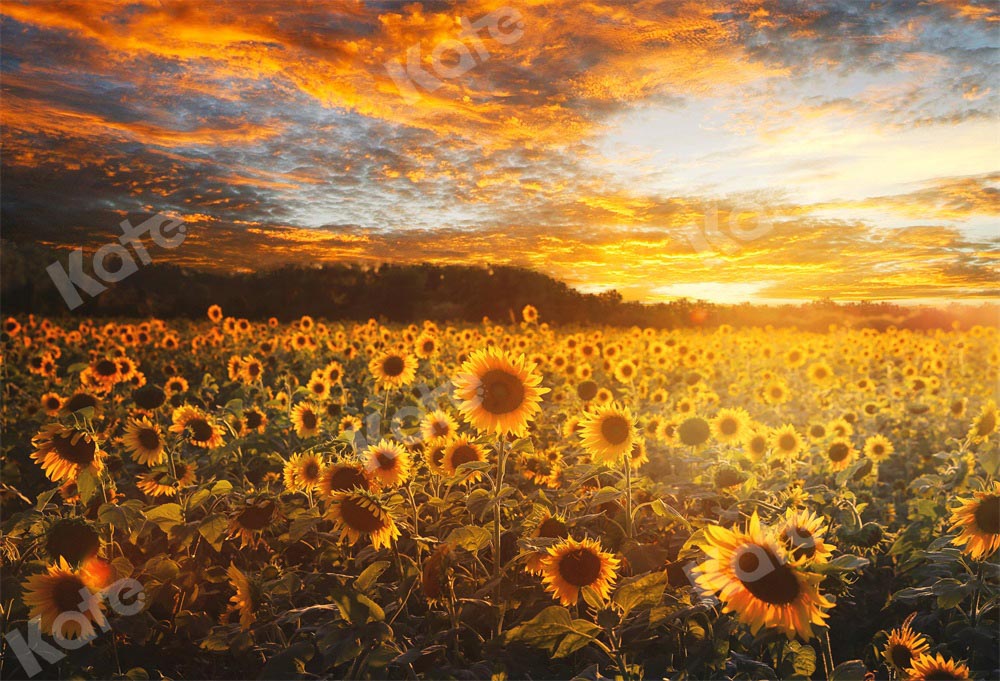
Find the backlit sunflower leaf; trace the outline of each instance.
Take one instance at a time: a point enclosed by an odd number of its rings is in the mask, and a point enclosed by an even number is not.
[[[76,482],[81,501],[85,504],[89,503],[95,496],[100,486],[100,479],[88,468],[82,468],[78,474]]]
[[[204,538],[217,551],[221,550],[224,537],[229,525],[228,519],[224,514],[216,513],[205,518],[199,525],[199,531]]]
[[[390,561],[376,561],[364,569],[355,581],[355,587],[362,591],[366,591],[375,583],[378,578],[390,565]]]
[[[666,571],[661,571],[642,576],[622,584],[615,592],[612,598],[613,603],[622,610],[622,618],[627,617],[632,610],[640,608],[649,608],[659,603],[668,580]]]
[[[850,660],[837,665],[830,677],[830,681],[862,681],[865,677],[867,673],[867,669],[861,660]]]
[[[485,528],[473,525],[456,528],[451,532],[445,541],[450,545],[462,548],[468,551],[475,553],[487,546],[491,540],[490,531]]]
[[[167,503],[153,507],[146,512],[146,516],[147,520],[156,523],[162,531],[169,533],[170,529],[182,523],[183,521],[181,507],[176,503]]]

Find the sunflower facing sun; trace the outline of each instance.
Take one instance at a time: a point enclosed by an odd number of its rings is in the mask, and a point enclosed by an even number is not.
[[[29,577],[24,584],[24,604],[30,607],[29,619],[40,618],[40,629],[45,633],[59,636],[65,639],[81,638],[86,640],[96,636],[95,624],[103,628],[107,624],[103,612],[104,605],[94,586],[87,583],[86,573],[73,570],[64,558],[59,558],[57,562],[49,565],[46,573]],[[63,617],[56,631],[57,621],[63,613],[75,613],[79,616]]]
[[[577,604],[582,588],[592,588],[603,600],[607,600],[611,588],[617,579],[616,571],[621,562],[611,554],[603,551],[597,541],[590,539],[579,541],[567,538],[558,544],[548,549],[548,555],[542,559],[540,567],[546,590],[565,607]]]
[[[518,437],[524,437],[527,425],[540,410],[541,396],[550,390],[540,386],[542,378],[534,364],[526,360],[523,355],[514,358],[495,346],[475,351],[461,367],[457,376],[453,381],[455,388],[455,397],[460,401],[459,410],[469,423],[481,432],[502,435],[512,434]]]
[[[705,539],[700,546],[710,558],[695,569],[697,586],[717,595],[724,602],[723,611],[733,613],[756,634],[762,627],[771,627],[783,632],[790,640],[797,635],[806,641],[814,636],[812,625],[823,625],[826,612],[834,604],[819,593],[818,586],[822,576],[803,571],[789,563],[784,550],[761,525],[758,515],[753,513],[746,532],[729,530],[716,525],[704,527]]]
[[[988,490],[975,492],[973,498],[959,498],[960,506],[952,511],[950,520],[952,530],[961,529],[960,534],[952,540],[956,546],[963,547],[963,551],[975,560],[983,559],[993,554],[1000,546],[1000,482],[995,481]]]
[[[602,463],[611,466],[615,465],[630,451],[637,438],[636,420],[629,408],[615,404],[592,408],[585,413],[580,423],[580,429],[583,447],[590,455],[595,463]]]

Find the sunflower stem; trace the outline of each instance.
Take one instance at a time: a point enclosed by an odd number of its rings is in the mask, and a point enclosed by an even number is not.
[[[626,531],[629,539],[634,539],[632,510],[633,506],[631,466],[630,456],[627,453],[624,460],[626,491]]]
[[[500,579],[501,569],[501,542],[502,538],[501,515],[501,502],[500,493],[502,489],[505,464],[505,452],[502,434],[498,437],[497,450],[497,470],[494,485],[494,510],[493,565],[493,579],[495,583],[495,601],[500,609],[497,622],[497,636],[501,635],[504,616],[504,604],[501,599]]]
[[[829,678],[835,668],[830,639],[829,634],[829,628],[824,627],[822,630],[821,645],[823,652],[824,666],[827,670],[827,678]]]

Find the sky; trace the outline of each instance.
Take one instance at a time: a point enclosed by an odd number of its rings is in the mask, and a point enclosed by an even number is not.
[[[617,290],[627,299],[655,302],[686,296],[726,303],[812,300],[977,301],[997,298],[1000,249],[1000,139],[997,71],[1000,11],[992,0],[776,1],[703,2],[582,0],[435,2],[226,2],[69,0],[61,2],[3,0],[1,6],[2,168],[0,204],[3,238],[92,251],[117,237],[122,218],[157,212],[184,220],[188,236],[178,249],[149,251],[154,260],[203,269],[249,271],[285,264],[416,262],[519,265],[545,272],[585,291]]]

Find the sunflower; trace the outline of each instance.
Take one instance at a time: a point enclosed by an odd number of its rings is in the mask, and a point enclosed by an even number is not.
[[[239,371],[238,376],[244,383],[251,384],[260,380],[263,375],[263,365],[259,359],[249,355],[242,358]]]
[[[790,560],[797,563],[810,564],[827,562],[832,554],[833,546],[824,541],[824,537],[828,529],[826,518],[807,509],[797,510],[793,508],[787,508],[785,518],[778,531],[778,537]]]
[[[265,413],[256,407],[251,407],[244,410],[243,415],[243,421],[248,432],[256,432],[260,434],[264,433],[267,425],[267,417]]]
[[[595,462],[614,465],[630,452],[637,436],[636,421],[628,407],[613,404],[606,406],[599,406],[585,412],[580,422],[580,430],[583,446]]]
[[[45,550],[54,560],[65,559],[70,565],[78,565],[84,561],[97,555],[101,547],[100,535],[89,523],[82,519],[76,518],[62,518],[51,524],[45,532]]]
[[[222,320],[223,316],[223,312],[220,306],[216,304],[214,304],[208,307],[207,314],[208,318],[214,323],[218,323]]]
[[[361,465],[353,462],[342,462],[326,467],[322,473],[318,485],[319,492],[325,497],[331,497],[335,492],[359,489],[366,491],[372,491],[372,484]]]
[[[434,333],[424,332],[414,341],[414,351],[419,358],[428,359],[437,355],[439,351],[439,343]]]
[[[633,470],[638,470],[644,464],[649,462],[645,438],[637,436],[629,453],[629,463]]]
[[[99,594],[87,582],[84,573],[72,570],[64,558],[59,558],[58,562],[48,565],[47,573],[30,576],[23,584],[25,605],[30,607],[29,620],[40,618],[40,629],[45,633],[67,639],[81,638],[87,640],[97,636],[94,624],[104,629],[107,625],[103,612],[104,606]],[[54,628],[56,621],[64,613],[74,613],[80,616],[64,617],[57,632]]]
[[[175,395],[184,393],[188,391],[189,387],[188,381],[184,378],[180,376],[173,376],[167,380],[164,386],[164,391],[167,397],[171,397]]]
[[[390,351],[381,353],[370,360],[369,369],[375,378],[378,386],[384,388],[398,388],[408,384],[414,379],[417,367],[417,362],[413,357],[406,353]]]
[[[558,539],[567,539],[569,534],[565,519],[561,516],[545,513],[529,536],[533,538]],[[542,550],[531,553],[525,565],[525,570],[531,575],[542,575],[543,560],[549,555],[547,550]]]
[[[48,478],[55,482],[66,481],[75,481],[82,470],[87,470],[96,475],[103,469],[104,454],[95,438],[90,433],[75,427],[63,426],[59,424],[51,424],[42,428],[32,440],[35,451],[30,455],[42,468]]]
[[[851,462],[856,457],[857,452],[849,440],[845,437],[839,437],[830,442],[825,452],[831,471],[836,472],[845,470]]]
[[[299,438],[304,439],[315,436],[319,431],[322,421],[319,410],[315,406],[308,402],[301,402],[294,406],[291,413],[291,418],[294,425],[296,434]]]
[[[550,390],[540,387],[541,379],[534,364],[526,361],[523,354],[515,359],[493,345],[474,352],[461,367],[457,376],[453,381],[460,411],[473,427],[482,432],[523,437],[526,432],[528,423],[540,410],[541,396]]]
[[[442,476],[444,472],[442,468],[445,450],[448,444],[448,440],[443,439],[425,443],[423,451],[423,457],[432,473]]]
[[[196,463],[189,463],[182,461],[177,461],[175,467],[177,474],[177,479],[173,478],[168,470],[164,467],[155,468],[138,476],[136,485],[142,492],[151,497],[170,496],[175,496],[179,488],[185,487],[194,483],[196,478],[195,472],[197,467]]]
[[[335,522],[336,528],[341,529],[341,540],[349,539],[352,546],[364,536],[370,537],[373,547],[377,550],[383,547],[388,548],[394,539],[401,535],[390,512],[371,495],[355,491],[350,492],[337,492],[333,494],[328,512],[329,517]]]
[[[448,566],[451,556],[451,548],[449,544],[442,542],[430,555],[423,564],[421,572],[421,585],[423,593],[430,603],[441,601],[444,594],[444,587],[447,583]]]
[[[711,429],[709,424],[704,418],[693,416],[684,420],[677,428],[677,438],[683,444],[692,447],[697,447],[707,442],[711,434]]]
[[[773,449],[773,453],[787,459],[793,458],[802,450],[803,442],[801,437],[793,425],[788,424],[774,430],[771,435],[771,442]]]
[[[864,444],[863,451],[868,458],[877,463],[886,460],[894,451],[894,447],[891,441],[882,435],[877,434],[867,438]]]
[[[149,421],[145,416],[139,419],[132,419],[124,431],[122,440],[125,447],[135,461],[145,466],[157,466],[165,460],[165,452],[163,440],[159,425]]]
[[[741,443],[748,434],[751,419],[748,413],[742,408],[728,408],[720,410],[710,424],[713,435],[717,441],[724,444],[729,443]]]
[[[537,323],[539,317],[538,310],[533,306],[529,304],[525,306],[522,310],[522,317],[524,321],[529,324]]]
[[[705,538],[700,546],[710,558],[695,568],[697,584],[704,590],[717,594],[724,604],[723,611],[735,613],[739,621],[749,626],[755,635],[762,627],[774,627],[791,639],[798,635],[806,641],[813,637],[812,624],[821,625],[827,616],[825,610],[834,604],[819,593],[818,586],[822,576],[802,571],[786,562],[783,550],[764,530],[755,511],[746,532],[732,531],[716,525],[704,527]]]
[[[421,435],[424,441],[427,442],[442,438],[447,438],[454,435],[457,431],[458,425],[454,419],[447,413],[442,410],[435,410],[425,415],[421,421]]]
[[[763,460],[769,450],[771,440],[768,429],[760,426],[761,430],[752,431],[745,442],[745,451],[747,455],[752,461],[757,462]]]
[[[222,445],[223,441],[222,437],[223,431],[210,417],[197,408],[189,405],[185,405],[174,409],[172,416],[172,424],[169,430],[174,433],[181,434],[187,433],[189,442],[193,445],[207,449],[215,449]]]
[[[247,631],[256,619],[254,612],[259,596],[255,596],[255,590],[248,577],[231,563],[227,571],[230,582],[236,592],[230,599],[229,612],[235,612],[239,614],[241,630]]]
[[[267,497],[259,497],[252,500],[248,500],[245,506],[231,517],[228,537],[241,539],[241,548],[255,546],[260,540],[265,530],[282,516],[275,502]]]
[[[541,561],[541,571],[546,590],[564,606],[571,606],[577,603],[581,589],[588,588],[592,589],[605,601],[608,597],[612,586],[618,577],[616,571],[620,563],[612,554],[602,551],[600,544],[590,539],[578,541],[568,537],[558,544],[548,549],[547,554]]]
[[[370,446],[364,454],[364,464],[367,474],[378,486],[383,488],[396,486],[405,482],[410,475],[411,463],[409,453],[401,446],[384,439],[377,444]]]
[[[294,454],[283,466],[283,476],[286,489],[290,491],[300,491],[307,492],[315,489],[318,485],[324,470],[324,463],[321,456],[313,452]]]
[[[905,671],[905,678],[909,681],[927,681],[943,679],[965,680],[970,678],[970,669],[963,663],[945,658],[939,653],[932,657],[929,653],[923,653],[913,661],[912,666]]]
[[[818,385],[823,386],[829,384],[832,380],[834,375],[833,371],[827,363],[822,361],[811,364],[808,368],[807,374],[810,381]]]
[[[44,409],[49,416],[56,416],[62,408],[63,402],[62,398],[56,393],[52,392],[48,392],[41,397],[39,402],[42,409]]]
[[[988,490],[975,492],[973,498],[959,498],[960,506],[952,511],[950,521],[952,530],[961,529],[961,533],[951,541],[975,560],[983,559],[993,554],[1000,546],[1000,482],[994,481]]]
[[[998,407],[994,401],[990,399],[981,409],[980,413],[974,420],[968,434],[968,438],[977,443],[985,441],[991,435],[997,431],[998,423]]]
[[[444,449],[441,468],[447,476],[457,476],[459,466],[471,462],[484,461],[486,457],[484,450],[466,438],[453,438]],[[474,471],[465,476],[463,481],[472,483],[478,481],[482,474],[478,471]]]
[[[763,398],[764,402],[770,405],[779,405],[785,403],[789,398],[789,393],[787,384],[783,380],[777,379],[773,379],[764,387],[763,394]]]
[[[904,673],[911,665],[913,661],[930,650],[930,645],[926,638],[912,630],[911,624],[917,613],[912,613],[904,622],[902,626],[890,632],[882,654],[887,664],[899,674]]]

